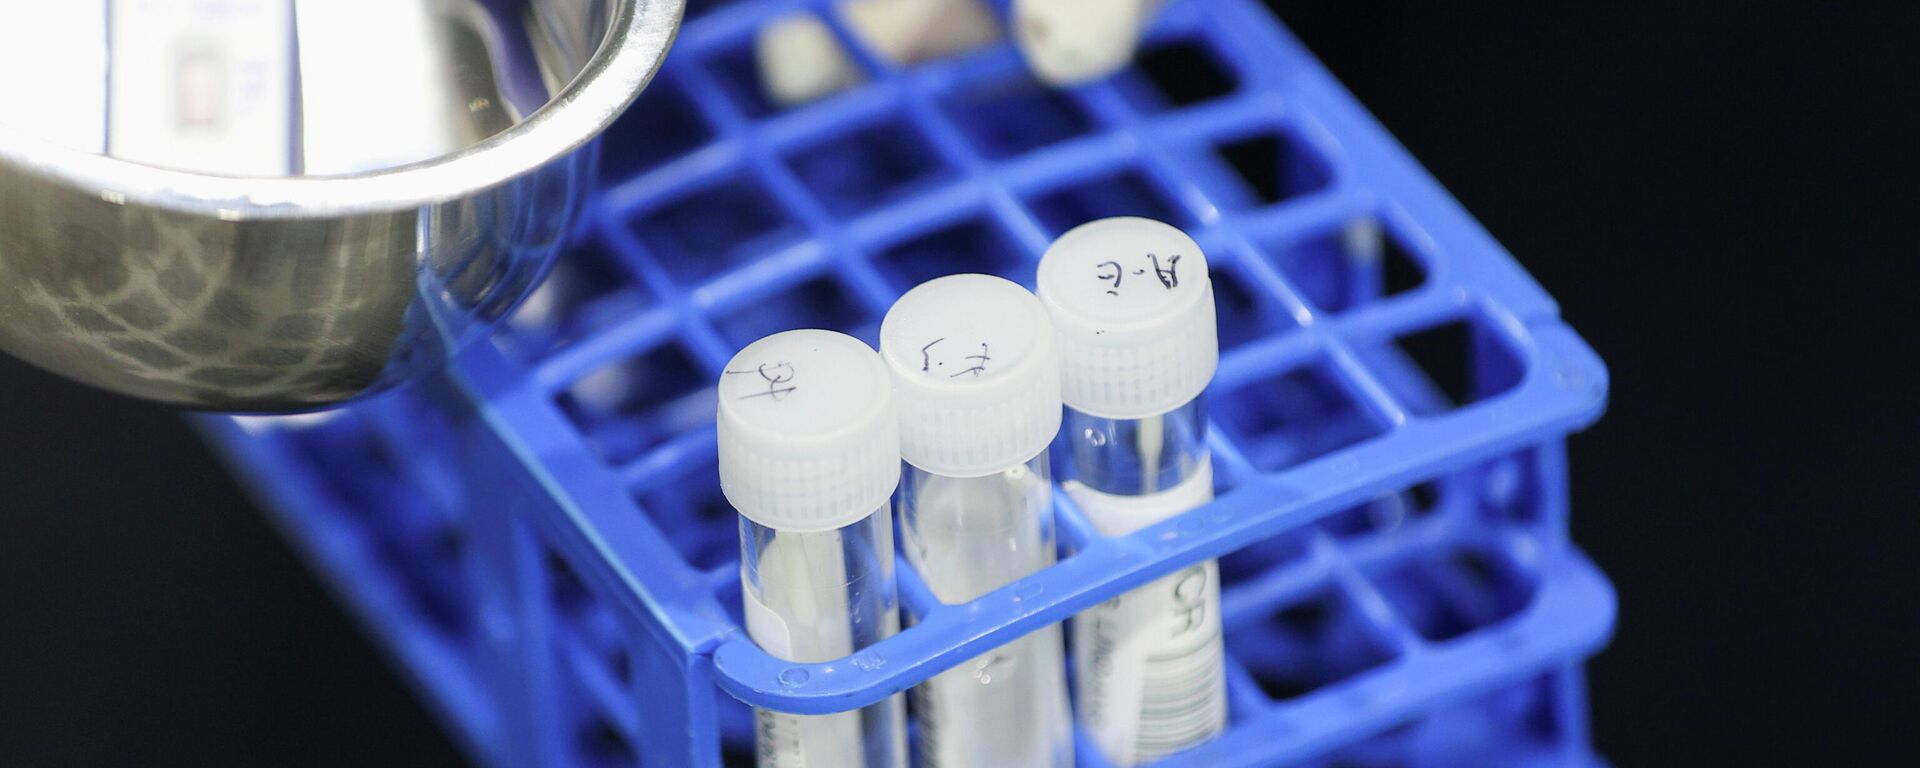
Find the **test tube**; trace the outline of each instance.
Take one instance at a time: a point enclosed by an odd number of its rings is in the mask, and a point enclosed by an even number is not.
[[[1089,222],[1064,234],[1044,253],[1038,272],[1038,296],[1053,320],[1060,353],[1065,411],[1062,442],[1072,477],[1062,486],[1101,535],[1122,536],[1208,502],[1213,494],[1202,394],[1219,363],[1213,294],[1205,258],[1197,244],[1178,229],[1150,219],[1122,217]],[[1207,561],[1178,571],[1080,614],[1074,621],[1076,695],[1081,723],[1108,760],[1123,767],[1152,761],[1218,736],[1227,723],[1217,562]]]
[[[744,618],[749,636],[773,657],[796,662],[824,662],[844,657],[896,633],[899,628],[888,501],[898,484],[900,465],[898,428],[887,370],[872,349],[857,339],[829,331],[801,330],[772,335],[747,346],[728,364],[719,381],[718,442],[720,480],[725,496],[739,513]],[[904,703],[898,695],[860,710],[826,715],[800,715],[756,709],[757,764],[762,768],[891,768],[905,766]]]
[[[927,282],[903,295],[882,321],[880,351],[894,378],[905,466],[898,505],[905,554],[936,598],[947,605],[968,602],[1055,563],[1051,478],[1047,450],[1060,425],[1059,367],[1050,321],[1036,298],[1020,285],[988,275],[955,275]],[[943,768],[1067,767],[1074,762],[1060,626],[1043,628],[931,678],[913,691],[923,766]]]

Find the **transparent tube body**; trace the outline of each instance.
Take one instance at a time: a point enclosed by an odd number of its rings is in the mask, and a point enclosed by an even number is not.
[[[1075,618],[1076,697],[1081,722],[1107,759],[1125,767],[1151,761],[1201,743],[1223,732],[1227,721],[1217,562],[1206,560],[1086,611]],[[1211,471],[1203,403],[1197,399],[1169,413],[1141,419],[1106,419],[1066,409],[1063,431],[1073,477],[1065,488],[1094,526],[1106,535],[1124,535],[1210,501]]]
[[[946,604],[965,603],[1055,563],[1051,472],[1045,451],[1026,462],[985,476],[964,478],[935,475],[906,464],[898,499],[904,551],[933,594]],[[1073,765],[1073,747],[1060,626],[1053,624],[936,676],[913,690],[923,766],[933,768],[1067,767]]]
[[[841,658],[897,633],[899,626],[893,559],[894,551],[891,518],[884,506],[864,519],[837,530],[805,533],[775,530],[740,517],[741,573],[746,624],[750,637],[772,656],[795,662],[822,662]],[[762,768],[904,768],[906,761],[903,698],[895,696],[861,710],[823,715],[800,715],[756,709],[757,764]]]
[[[1103,493],[1124,496],[1150,495],[1170,489],[1199,474],[1208,457],[1205,410],[1202,399],[1197,398],[1178,409],[1158,416],[1141,419],[1110,419],[1084,414],[1069,408],[1064,412],[1063,429],[1073,481]]]

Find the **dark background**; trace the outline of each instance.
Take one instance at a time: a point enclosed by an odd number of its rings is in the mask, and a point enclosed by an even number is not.
[[[1572,443],[1576,538],[1615,581],[1623,602],[1617,640],[1590,665],[1596,744],[1619,765],[1875,763],[1913,754],[1920,647],[1915,595],[1920,485],[1912,377],[1917,320],[1906,262],[1913,258],[1915,127],[1895,115],[1917,75],[1914,24],[1872,12],[1759,3],[1577,10],[1516,1],[1447,9],[1404,3],[1274,0],[1299,35],[1562,303],[1565,314],[1607,361],[1614,375],[1610,415]],[[0,357],[0,760],[9,764],[428,765],[459,762],[452,745],[175,414],[78,388]]]

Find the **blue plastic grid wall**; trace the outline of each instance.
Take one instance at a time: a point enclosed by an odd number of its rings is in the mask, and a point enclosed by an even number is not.
[[[665,70],[602,145],[604,187],[593,199],[577,245],[495,342],[464,351],[445,376],[335,414],[287,419],[209,419],[204,423],[287,529],[410,673],[479,760],[500,765],[720,765],[750,761],[748,703],[808,713],[846,709],[877,700],[997,645],[1203,558],[1222,557],[1232,722],[1227,735],[1167,765],[1590,765],[1580,661],[1606,642],[1615,609],[1607,582],[1568,542],[1564,437],[1600,415],[1607,373],[1546,296],[1265,11],[1249,0],[1176,1],[1152,29],[1137,66],[1106,82],[1064,92],[1041,88],[1008,45],[899,69],[852,45],[871,82],[817,104],[782,111],[759,95],[751,35],[767,17],[827,3],[802,0],[695,2]],[[711,381],[738,346],[791,327],[835,327],[873,341],[881,313],[908,286],[943,273],[989,271],[1031,285],[1033,263],[1054,235],[1086,219],[1119,214],[1152,215],[1190,230],[1214,262],[1225,354],[1211,395],[1219,502],[1126,538],[1099,538],[1062,496],[1062,563],[965,606],[940,606],[903,564],[902,599],[917,625],[842,662],[796,666],[767,657],[739,630],[735,519],[716,489]]]

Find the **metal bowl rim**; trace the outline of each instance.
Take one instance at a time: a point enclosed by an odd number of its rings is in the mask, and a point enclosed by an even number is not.
[[[59,146],[38,138],[20,136],[0,126],[0,162],[78,189],[92,191],[113,204],[148,206],[229,220],[322,218],[411,209],[468,197],[534,171],[588,143],[620,115],[657,72],[677,32],[685,0],[616,0],[618,9],[601,46],[566,89],[525,120],[496,135],[446,156],[371,172],[331,176],[253,177],[218,176],[156,167]]]

